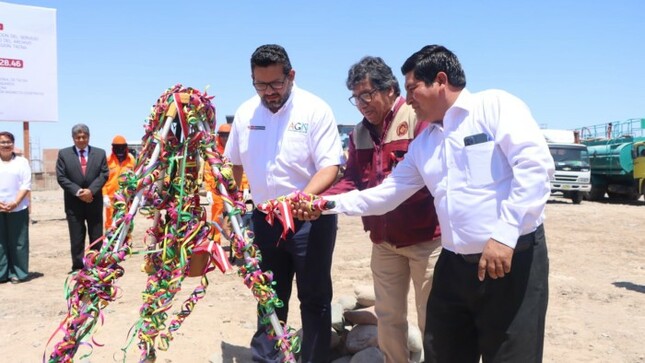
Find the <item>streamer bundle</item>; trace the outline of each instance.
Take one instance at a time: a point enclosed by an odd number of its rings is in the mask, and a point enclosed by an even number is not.
[[[136,341],[141,353],[140,362],[155,362],[157,349],[167,350],[174,334],[192,312],[196,303],[204,296],[208,283],[206,274],[216,268],[226,273],[232,267],[220,245],[213,242],[212,235],[221,226],[207,220],[207,213],[199,204],[200,171],[203,162],[209,163],[234,229],[229,238],[236,257],[244,262],[237,272],[258,301],[259,311],[284,358],[284,362],[295,362],[294,354],[299,348],[299,342],[293,330],[280,322],[274,310],[282,305],[272,286],[272,274],[259,269],[261,257],[253,244],[253,233],[241,224],[240,211],[246,209],[233,179],[232,166],[214,149],[215,110],[211,103],[211,97],[196,90],[178,85],[168,90],[157,100],[145,125],[145,134],[142,139],[143,147],[133,170],[120,176],[120,189],[114,199],[114,225],[98,240],[92,243],[101,244],[100,251],[88,250],[84,258],[84,268],[70,276],[64,287],[69,312],[52,336],[50,342],[58,335],[63,336],[54,346],[48,362],[71,362],[81,346],[86,346],[88,350],[81,358],[87,357],[96,343],[91,336],[104,318],[103,309],[118,297],[116,282],[125,273],[121,264],[129,255],[142,254],[144,261],[143,270],[148,274],[138,321],[134,323],[123,351],[123,360],[130,344]],[[133,219],[138,211],[152,221],[152,226],[147,229],[143,248],[137,252],[132,244]],[[201,276],[200,283],[182,304],[178,312],[170,316],[174,298],[179,291],[186,276]],[[208,260],[202,269],[196,270],[196,257],[200,255]]]

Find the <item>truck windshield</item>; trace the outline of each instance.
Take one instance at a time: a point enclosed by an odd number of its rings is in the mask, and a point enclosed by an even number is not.
[[[570,167],[589,167],[589,159],[588,152],[586,148],[575,148],[565,147],[549,146],[550,151],[555,163],[556,167],[561,167],[565,166]]]

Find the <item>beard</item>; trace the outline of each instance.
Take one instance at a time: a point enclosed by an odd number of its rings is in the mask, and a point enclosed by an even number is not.
[[[268,100],[266,96],[261,97],[261,101],[264,106],[268,108],[272,112],[277,112],[287,101],[290,96],[292,88],[290,84],[283,95],[278,94],[278,98],[273,100]],[[275,97],[275,95],[271,95],[271,99]]]

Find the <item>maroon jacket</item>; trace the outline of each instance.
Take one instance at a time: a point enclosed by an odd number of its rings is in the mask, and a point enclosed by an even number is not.
[[[327,195],[335,195],[356,189],[363,190],[380,184],[391,172],[396,163],[402,160],[410,142],[428,124],[424,122],[418,123],[414,111],[400,96],[395,103],[394,109],[385,117],[382,135],[378,135],[375,127],[364,118],[350,134],[348,158],[344,175],[339,181],[323,194]],[[370,232],[370,239],[375,243],[388,242],[398,247],[403,247],[430,240],[440,236],[440,229],[433,202],[433,198],[428,189],[424,187],[392,211],[380,216],[368,216],[362,217],[365,230]]]

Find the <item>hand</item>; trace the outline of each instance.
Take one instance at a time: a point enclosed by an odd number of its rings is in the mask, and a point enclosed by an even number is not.
[[[206,194],[206,198],[208,202],[208,203],[212,205],[214,201],[213,200],[213,196],[212,192],[208,191]]]
[[[83,201],[87,203],[91,203],[93,200],[93,196],[90,190],[88,189],[81,189],[78,195],[79,198]]]
[[[292,210],[294,217],[302,221],[310,221],[318,219],[322,213],[321,211],[313,211],[309,210],[308,204],[304,202],[298,203],[292,203]]]
[[[487,272],[492,279],[502,278],[511,271],[511,264],[514,251],[512,248],[491,238],[486,244],[479,262],[478,271],[478,277],[480,281],[483,281]]]
[[[243,192],[243,196],[242,198],[243,202],[247,202],[246,201],[251,199],[252,198],[250,193],[249,189],[244,189]]]
[[[104,197],[103,195],[103,204],[105,208],[106,206],[106,208],[110,206],[111,205],[109,196],[105,195]]]
[[[16,203],[13,201],[5,203],[0,203],[0,211],[5,212],[9,212],[13,210],[13,209],[17,207],[17,203]]]

